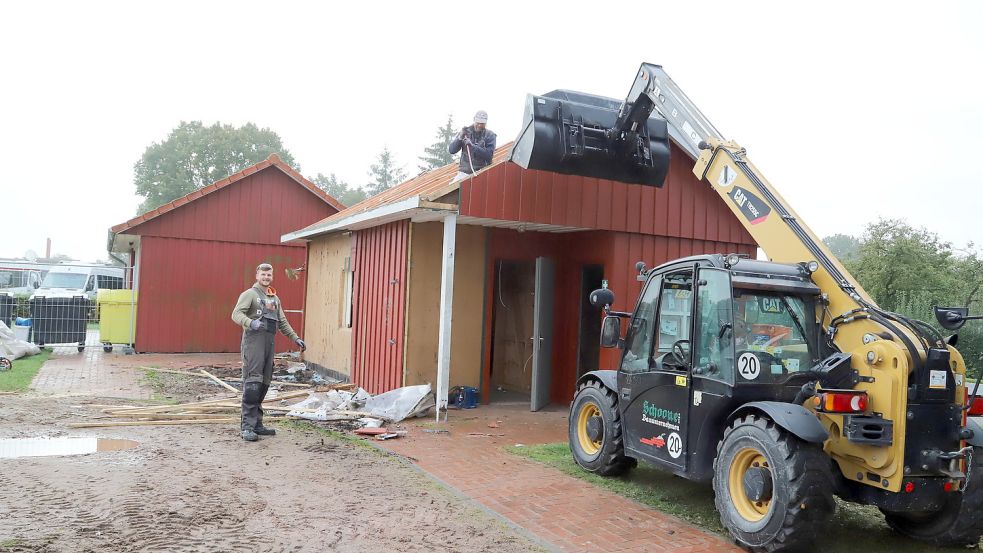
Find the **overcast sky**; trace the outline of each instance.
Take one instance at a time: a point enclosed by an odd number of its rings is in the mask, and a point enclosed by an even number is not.
[[[513,139],[520,128],[524,96],[563,87],[623,99],[641,61],[660,63],[725,136],[740,142],[763,173],[819,235],[861,232],[865,223],[880,217],[904,218],[959,244],[983,241],[983,169],[974,161],[983,151],[983,2],[702,2],[452,2],[363,2],[353,5],[282,2],[17,2],[0,6],[0,48],[4,60],[0,91],[0,203],[4,228],[0,256],[21,256],[30,248],[43,255],[46,236],[53,240],[53,251],[85,260],[105,258],[107,229],[132,217],[141,198],[134,195],[133,166],[145,149],[185,119],[240,125],[250,121],[277,132],[306,175],[333,172],[351,184],[367,183],[367,168],[386,145],[411,175],[417,172],[418,157],[450,113],[463,125],[477,109],[486,109],[501,143]]]

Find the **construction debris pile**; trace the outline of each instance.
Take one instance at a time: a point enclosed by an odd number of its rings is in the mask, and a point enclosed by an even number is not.
[[[390,431],[385,425],[397,423],[407,418],[426,415],[436,404],[430,385],[408,386],[374,396],[353,384],[345,383],[314,385],[297,382],[274,382],[274,386],[295,387],[295,391],[271,389],[262,406],[267,419],[300,419],[330,424],[333,428],[386,439],[405,435],[405,431]],[[92,421],[68,424],[72,428],[83,428],[154,425],[227,424],[238,422],[241,406],[241,391],[230,383],[240,384],[242,379],[224,375],[232,371],[230,367],[199,368],[196,372],[143,367],[147,370],[205,378],[226,389],[231,394],[211,399],[172,405],[135,406],[131,405],[98,405],[102,414]],[[287,363],[283,369],[291,375],[312,370],[295,366],[303,363]],[[211,371],[223,375],[222,379]],[[296,390],[296,386],[308,389]]]

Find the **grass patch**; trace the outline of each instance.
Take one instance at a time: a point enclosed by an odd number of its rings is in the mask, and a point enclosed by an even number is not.
[[[536,461],[657,510],[670,514],[711,532],[726,536],[714,506],[714,495],[710,483],[692,482],[657,469],[644,463],[620,477],[602,477],[585,471],[576,464],[566,443],[518,447],[510,446],[505,449],[510,453]],[[824,535],[821,551],[876,553],[936,553],[939,549],[901,536],[890,530],[879,510],[873,507],[844,502],[837,499],[837,510]]]
[[[0,542],[0,548],[11,548],[16,547],[23,544],[24,540],[17,538],[11,538],[9,539],[5,539]]]
[[[167,385],[161,373],[153,370],[145,370],[142,379],[144,384],[150,387],[153,392],[152,399],[155,403],[163,405],[173,405],[181,403],[178,399],[171,397],[167,397]]]
[[[39,354],[14,360],[12,369],[9,371],[0,372],[0,391],[26,391],[41,367],[49,358],[51,354],[51,348],[42,348]]]

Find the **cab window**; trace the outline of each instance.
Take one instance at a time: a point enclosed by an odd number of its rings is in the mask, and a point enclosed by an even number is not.
[[[808,370],[820,359],[817,349],[817,333],[813,302],[799,296],[779,293],[737,289],[734,295],[734,339],[739,371],[742,362],[740,358],[748,359],[750,354],[756,358],[758,368],[754,369],[755,360],[751,360],[752,370],[748,374],[740,373],[744,377],[757,379],[756,371],[773,380],[779,379],[783,375]]]
[[[656,321],[656,312],[660,289],[661,277],[653,277],[648,283],[639,300],[626,337],[626,345],[621,369],[630,373],[645,372],[650,369],[653,332]]]
[[[694,373],[701,376],[730,383],[734,382],[734,368],[735,364],[733,322],[733,310],[730,275],[727,271],[713,268],[700,269],[700,278],[697,305],[696,339],[694,361],[695,365]]]
[[[689,362],[693,299],[693,284],[692,271],[687,271],[671,273],[664,276],[662,285],[656,348],[654,356],[661,360],[663,367],[671,369],[686,369]],[[678,358],[681,353],[684,359]]]

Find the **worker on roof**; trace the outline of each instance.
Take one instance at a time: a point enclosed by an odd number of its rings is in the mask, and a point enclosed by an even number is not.
[[[241,417],[241,437],[247,441],[256,441],[259,435],[270,436],[275,434],[275,430],[264,426],[262,404],[271,384],[274,358],[274,338],[278,329],[297,344],[302,352],[306,349],[305,343],[292,328],[286,319],[280,300],[271,284],[273,279],[273,266],[267,263],[263,263],[256,267],[256,283],[240,295],[232,314],[232,320],[244,329],[241,345],[243,387]]]
[[[454,181],[459,181],[490,165],[496,146],[497,135],[487,128],[488,115],[486,111],[481,110],[475,113],[473,125],[463,128],[449,145],[448,150],[450,154],[455,154],[460,151],[459,171]]]

